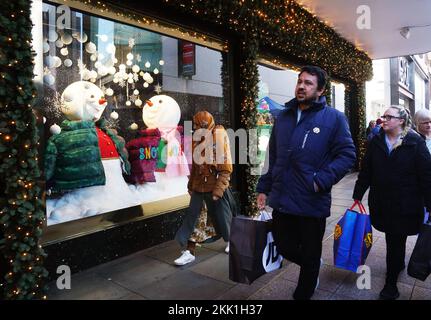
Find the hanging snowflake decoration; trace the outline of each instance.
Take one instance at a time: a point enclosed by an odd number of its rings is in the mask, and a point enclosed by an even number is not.
[[[109,129],[118,129],[119,127],[119,120],[118,118],[116,119],[111,118],[113,117],[109,117],[109,118],[105,120],[106,126]]]
[[[129,96],[128,100],[132,102],[133,104],[135,101],[138,97],[137,97],[132,94],[132,95]]]
[[[134,48],[133,47],[135,44],[135,39],[131,38],[130,37],[128,43],[130,48]]]
[[[67,110],[67,107],[64,105],[59,92],[56,92],[52,94],[54,95],[49,96],[45,96],[44,101],[44,112],[47,117],[48,118],[56,120],[62,118],[63,114],[63,112]]]
[[[133,79],[136,83],[137,82],[139,81],[139,77],[138,73],[134,73],[133,75]]]
[[[137,62],[141,62],[142,60],[142,58],[140,54],[136,54],[136,56],[135,57]]]
[[[124,79],[120,79],[118,83],[118,85],[122,88],[124,88],[126,85],[126,83]]]
[[[154,91],[158,94],[160,94],[162,90],[162,86],[159,84],[158,84],[154,86]]]

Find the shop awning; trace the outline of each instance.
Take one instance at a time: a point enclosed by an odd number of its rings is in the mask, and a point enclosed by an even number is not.
[[[431,0],[366,0],[298,0],[296,1],[328,25],[333,28],[342,36],[366,52],[372,59],[376,59],[431,52]],[[360,29],[357,25],[358,19],[361,27],[366,26],[364,19],[368,9],[364,5],[369,8],[370,29]],[[403,33],[407,38],[402,36],[400,32],[402,28],[405,28]]]

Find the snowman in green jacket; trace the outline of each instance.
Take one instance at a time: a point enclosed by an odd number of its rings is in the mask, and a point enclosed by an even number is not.
[[[47,207],[48,225],[77,219],[123,208],[137,204],[134,195],[124,180],[123,174],[130,174],[130,166],[124,140],[114,130],[106,128],[104,121],[100,119],[107,103],[100,88],[91,82],[83,81],[78,81],[69,85],[62,94],[62,111],[67,119],[62,122],[58,133],[50,137],[47,144],[45,155],[45,174],[48,188],[53,197],[47,198]]]

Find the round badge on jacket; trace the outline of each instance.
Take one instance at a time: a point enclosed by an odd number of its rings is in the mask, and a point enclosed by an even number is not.
[[[313,132],[317,134],[320,133],[320,129],[318,127],[314,127],[316,128],[313,128]]]

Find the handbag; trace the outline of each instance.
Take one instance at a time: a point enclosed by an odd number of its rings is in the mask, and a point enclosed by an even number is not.
[[[232,214],[232,217],[238,216],[240,214],[240,210],[238,205],[233,194],[231,187],[228,187],[225,191],[223,195],[222,199],[227,202]]]
[[[229,259],[229,279],[235,282],[241,283],[250,284],[265,273],[273,271],[282,267],[282,263],[283,257],[278,253],[270,230],[271,226],[271,221],[266,214],[262,214],[256,219],[244,216],[237,216],[233,218],[231,228]]]
[[[351,208],[347,209],[345,213],[335,226],[334,235],[334,243],[333,247],[334,253],[334,266],[356,272],[359,266],[364,265],[373,243],[372,236],[372,229],[370,220],[370,216],[366,212],[364,206],[358,201],[356,199]],[[357,205],[359,208],[359,212],[353,210]]]
[[[428,221],[422,225],[421,229],[414,248],[408,265],[407,272],[409,276],[413,277],[424,282],[431,272],[431,218],[427,218]]]

